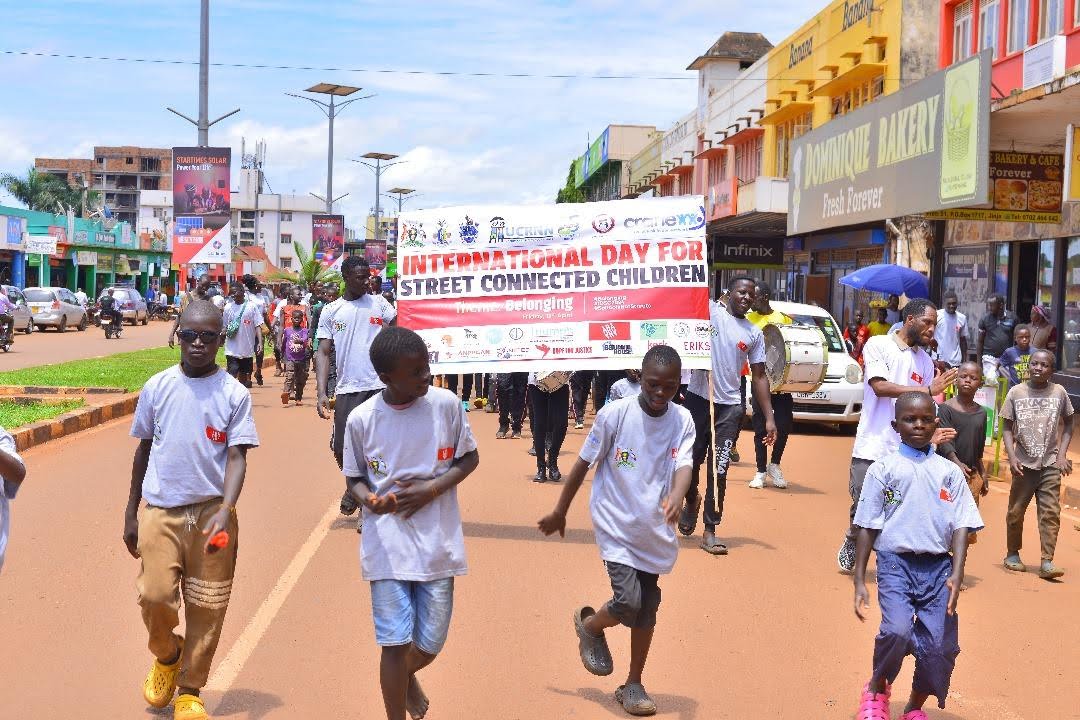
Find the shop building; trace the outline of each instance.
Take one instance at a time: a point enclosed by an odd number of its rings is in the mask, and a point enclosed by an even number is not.
[[[627,196],[630,177],[630,160],[652,142],[656,133],[655,126],[635,125],[609,125],[587,148],[584,154],[572,162],[575,186],[583,191],[588,202],[614,200]]]

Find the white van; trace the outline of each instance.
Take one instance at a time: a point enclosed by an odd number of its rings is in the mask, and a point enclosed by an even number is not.
[[[837,424],[858,424],[863,400],[863,375],[861,366],[848,354],[843,338],[841,328],[827,311],[815,305],[778,301],[774,301],[770,303],[774,310],[782,312],[798,323],[815,325],[821,329],[826,339],[829,360],[825,380],[817,391],[805,393],[794,393],[794,421],[803,422]],[[750,387],[747,382],[746,414],[751,414]]]

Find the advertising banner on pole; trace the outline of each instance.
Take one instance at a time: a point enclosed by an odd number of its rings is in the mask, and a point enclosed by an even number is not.
[[[203,263],[226,263],[231,261],[231,225],[230,174],[231,148],[173,147],[173,198],[175,218],[174,228],[173,261],[178,264]]]
[[[316,259],[325,267],[330,267],[339,264],[344,254],[344,215],[314,214],[312,218],[312,248]]]
[[[371,267],[381,269],[386,265],[387,255],[387,243],[383,241],[367,240],[364,246],[364,256],[368,263]]]
[[[679,351],[685,368],[707,368],[711,351],[712,327],[709,321],[709,296],[703,199],[699,195],[651,199],[538,206],[474,206],[406,212],[400,216],[398,255],[398,323],[420,333],[428,345],[431,362],[438,372],[493,372],[638,368],[649,347],[664,343]]]

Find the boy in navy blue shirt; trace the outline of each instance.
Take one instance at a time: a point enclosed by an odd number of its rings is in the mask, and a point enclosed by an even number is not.
[[[916,659],[912,689],[901,720],[927,720],[922,707],[931,694],[937,697],[939,707],[944,708],[956,656],[959,652],[956,606],[964,575],[968,533],[982,529],[983,523],[962,471],[956,465],[935,453],[931,441],[938,424],[934,399],[922,392],[908,392],[897,398],[893,426],[903,441],[897,450],[874,463],[867,471],[853,524],[858,527],[854,581],[854,610],[862,622],[870,601],[864,578],[871,547],[877,552],[878,599],[883,619],[875,643],[872,677],[862,693],[858,716],[888,718],[891,685],[900,671],[903,659],[911,652]]]

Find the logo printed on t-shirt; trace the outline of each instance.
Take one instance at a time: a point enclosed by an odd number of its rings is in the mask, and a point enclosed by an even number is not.
[[[383,321],[381,317],[371,316],[369,322],[370,324],[379,326],[383,325]]]
[[[747,352],[748,350],[748,346],[744,341],[740,341],[737,343],[737,347],[743,352]]]
[[[345,322],[338,320],[334,320],[332,324],[333,330],[336,332],[341,332],[345,330],[347,326]]]
[[[206,437],[212,442],[216,444],[225,444],[227,440],[227,435],[224,431],[216,429],[208,424],[205,429]]]
[[[615,462],[617,467],[628,469],[634,469],[636,466],[636,453],[630,448],[621,448],[617,447],[615,453]]]
[[[367,458],[367,463],[368,467],[375,476],[380,477],[385,477],[388,473],[388,466],[382,458],[377,456]]]
[[[454,451],[454,447],[446,447],[444,448],[439,448],[437,452],[437,460],[442,461],[449,460],[453,458]]]
[[[671,458],[673,459],[677,459],[678,455],[678,448],[674,446],[671,450]]]
[[[921,384],[923,381],[923,377],[916,372],[914,370],[911,374],[911,379],[915,382]]]
[[[946,487],[942,487],[940,490],[939,497],[942,500],[948,502],[953,502],[954,498],[950,494]]]

